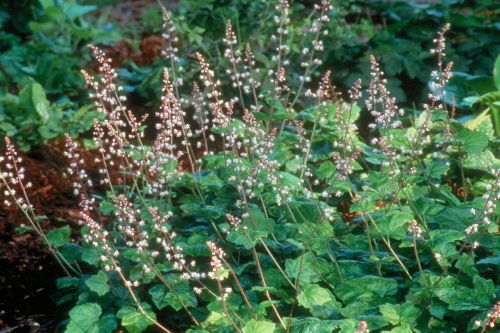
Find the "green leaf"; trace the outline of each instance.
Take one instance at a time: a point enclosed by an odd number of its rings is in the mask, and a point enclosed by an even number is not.
[[[413,220],[413,215],[409,207],[405,206],[401,206],[398,210],[391,214],[389,215],[391,216],[389,226],[391,233],[396,231],[399,228],[403,227]]]
[[[461,240],[465,238],[465,233],[460,231],[442,229],[440,230],[434,230],[430,232],[430,236],[434,244],[433,249],[436,252],[440,254],[445,258],[454,255],[456,252],[454,242],[458,240]]]
[[[408,324],[404,324],[400,326],[394,328],[389,331],[382,331],[382,333],[412,333],[414,332]]]
[[[491,110],[487,109],[472,119],[467,121],[463,124],[465,128],[467,128],[473,131],[478,129],[479,127],[480,129],[481,124],[486,123],[489,121],[491,124],[491,119],[489,113],[490,111]],[[483,133],[486,134],[488,133]]]
[[[99,333],[110,333],[115,332],[116,329],[118,325],[115,316],[112,314],[108,314],[103,316],[99,319]]]
[[[303,223],[308,225],[304,227],[311,227],[311,223],[312,224],[318,224],[321,220],[321,216],[314,201],[307,199],[297,199],[292,202],[291,207],[291,213],[287,211],[287,215],[291,216],[292,213],[297,223],[301,224]],[[315,225],[314,228],[318,227]]]
[[[227,237],[227,240],[237,245],[243,246],[246,249],[252,249],[255,245],[261,238],[266,236],[266,234],[258,231],[248,230],[244,230],[243,228],[239,228],[236,230],[231,230]]]
[[[308,284],[312,282],[318,282],[321,278],[321,269],[315,261],[313,256],[309,251],[303,255],[295,259],[287,259],[285,263],[285,270],[290,278],[299,278],[300,284]]]
[[[85,281],[85,283],[89,288],[91,290],[100,296],[102,296],[109,292],[110,288],[108,282],[108,278],[105,272],[101,270],[97,274],[90,277],[90,278]]]
[[[414,305],[410,303],[398,304],[393,304],[385,303],[387,304],[380,305],[379,308],[385,320],[394,325],[399,324],[406,324],[410,325],[414,323],[418,318],[422,311]]]
[[[99,264],[99,254],[96,248],[91,245],[85,243],[82,247],[82,254],[81,259],[88,264],[97,267]]]
[[[66,328],[65,333],[99,333],[99,318],[102,312],[101,308],[98,304],[94,303],[86,303],[75,307],[71,310],[69,314],[70,318],[70,322]]]
[[[320,306],[332,301],[333,297],[331,293],[328,289],[323,288],[316,284],[309,284],[300,292],[297,298],[299,304],[308,309],[310,309],[314,306]]]
[[[151,295],[154,304],[155,304],[157,308],[161,310],[162,309],[168,305],[168,301],[166,295],[167,295],[167,291],[166,287],[162,284],[158,284],[154,286],[147,292]]]
[[[78,278],[74,277],[64,277],[62,278],[58,278],[56,281],[57,288],[59,289],[78,286],[79,280]]]
[[[438,300],[434,300],[429,309],[430,314],[435,317],[442,320],[447,311],[447,305],[442,302]]]
[[[300,180],[297,176],[291,174],[286,172],[277,172],[279,178],[282,186],[288,186],[294,189],[297,189],[301,187]]]
[[[257,231],[262,232],[266,235],[274,231],[275,223],[273,219],[267,218],[263,212],[254,206],[250,206],[249,209],[250,216],[242,219],[242,224],[248,228],[248,230],[253,230],[255,225]]]
[[[81,248],[78,244],[72,243],[69,243],[65,244],[61,251],[61,255],[71,264],[75,264],[81,257],[81,252],[82,252]]]
[[[477,154],[471,154],[466,157],[463,164],[464,168],[469,169],[478,170],[490,173],[492,169],[500,167],[500,161],[489,149],[484,151]]]
[[[56,248],[62,247],[64,245],[70,241],[70,236],[71,232],[70,228],[67,224],[66,226],[52,230],[46,235],[47,239],[52,246]]]
[[[441,176],[445,175],[448,171],[449,167],[443,162],[437,161],[428,161],[430,162],[426,162],[426,172],[429,177],[433,179],[441,179]]]
[[[144,331],[147,327],[153,324],[150,319],[149,319],[135,308],[131,306],[124,306],[117,312],[117,317],[121,319],[122,325],[126,327],[129,333],[140,333]],[[141,303],[141,305],[144,310],[152,319],[156,320],[156,315],[151,309],[150,305],[146,303]]]
[[[10,136],[11,137],[17,134],[19,131],[17,127],[7,122],[4,122],[4,121],[0,123],[0,129],[6,136]]]
[[[273,333],[276,326],[274,323],[267,321],[259,321],[252,319],[250,319],[243,328],[243,333]]]
[[[398,285],[395,279],[383,278],[375,276],[364,276],[366,277],[355,278],[348,280],[336,287],[336,295],[346,303],[349,303],[357,300],[360,301],[364,300],[368,302],[373,302],[377,303],[386,296],[394,295],[398,289]]]
[[[223,209],[221,207],[217,207],[209,205],[203,207],[197,203],[188,203],[180,206],[183,212],[190,216],[209,218],[216,219],[221,217],[223,213]]]
[[[200,182],[203,187],[211,190],[216,191],[220,190],[224,184],[223,183],[221,179],[214,174],[210,174],[205,177],[202,178]]]
[[[52,125],[48,126],[46,125],[42,125],[38,128],[38,132],[43,139],[49,140],[55,138],[60,135],[63,131],[60,127]]]
[[[105,215],[110,215],[115,209],[115,208],[112,202],[107,200],[103,200],[100,204],[100,208],[101,212]]]
[[[216,326],[221,326],[227,323],[228,321],[225,315],[222,313],[211,311],[209,315],[205,320],[203,323],[204,328],[205,327]]]
[[[293,159],[286,162],[285,167],[286,165],[286,170],[292,173],[294,173],[298,171],[302,166],[303,162],[302,160],[297,158],[298,159]]]
[[[477,264],[480,265],[491,265],[500,266],[500,255],[496,255],[498,256],[493,256],[487,257],[478,261]]]
[[[331,318],[337,315],[341,309],[343,305],[335,300],[332,300],[322,305],[317,305],[313,306],[310,310],[311,314],[316,318],[327,319]]]
[[[473,257],[468,254],[462,253],[462,254],[459,258],[455,264],[456,268],[472,277],[473,277],[478,274],[478,272],[475,266],[475,261]]]
[[[323,180],[331,178],[333,176],[335,168],[333,163],[330,161],[324,161],[316,171],[315,173],[318,178],[318,179]]]
[[[498,55],[495,61],[493,72],[493,77],[495,85],[499,91],[500,89],[500,55]]]
[[[94,11],[97,7],[93,5],[84,5],[72,4],[68,4],[64,6],[64,12],[68,17],[71,21],[86,14]]]
[[[308,318],[300,319],[294,318],[291,327],[291,333],[332,333],[333,329],[336,328],[330,321],[326,321],[320,320],[316,318]],[[356,330],[352,330],[353,333]]]
[[[257,207],[250,205],[249,210],[249,216],[242,219],[242,226],[246,227],[231,230],[227,238],[227,240],[235,244],[240,245],[247,249],[253,248],[258,241],[273,232],[275,225],[274,219],[266,218],[263,212],[258,209]]]
[[[183,308],[181,301],[188,307],[193,307],[197,305],[197,300],[195,295],[190,286],[186,281],[182,281],[173,285],[172,287],[175,293],[168,290],[164,284],[158,284],[154,286],[149,290],[149,294],[150,294],[154,303],[158,309],[162,309],[169,305],[177,311]]]
[[[49,102],[46,97],[45,92],[42,86],[38,83],[34,83],[31,88],[32,90],[32,100],[33,106],[36,111],[44,123],[47,122],[50,116],[50,106]]]
[[[464,148],[467,153],[472,154],[477,154],[483,151],[487,147],[488,143],[488,136],[484,134],[477,131],[473,131],[468,129],[464,127],[459,124],[453,124],[454,130],[455,130],[457,139],[462,143]]]
[[[456,283],[451,285],[446,285],[444,280],[435,289],[435,293],[438,298],[449,305],[450,310],[458,311],[481,310],[489,309],[491,301],[495,295],[495,287],[492,281],[480,277],[477,274],[473,279],[474,290],[463,286],[455,286]]]
[[[51,7],[55,5],[54,2],[54,0],[39,0],[39,2],[43,9],[46,10]]]
[[[399,313],[399,307],[398,305],[388,304],[384,304],[379,306],[380,311],[382,314],[384,319],[386,320],[390,323],[394,325],[398,324],[399,323],[401,319]]]

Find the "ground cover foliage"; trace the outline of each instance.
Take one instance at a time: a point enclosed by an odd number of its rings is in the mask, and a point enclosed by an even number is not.
[[[67,320],[57,328],[62,332],[114,332],[119,326],[129,332],[155,331],[164,332],[486,332],[498,325],[498,236],[500,180],[494,92],[470,99],[465,91],[461,102],[480,106],[482,112],[467,118],[457,117],[456,99],[449,99],[453,65],[446,56],[446,35],[453,27],[445,24],[430,39],[434,70],[429,73],[429,95],[424,103],[412,109],[399,108],[377,57],[368,57],[369,78],[354,82],[343,99],[331,80],[332,72],[320,70],[329,57],[325,51],[332,6],[324,0],[311,8],[299,47],[293,47],[293,13],[287,1],[279,1],[273,11],[274,30],[266,42],[266,56],[256,54],[263,49],[237,38],[234,21],[226,21],[216,68],[202,52],[179,53],[179,35],[170,13],[163,11],[163,62],[160,106],[153,121],[155,136],[149,145],[145,137],[146,117],[135,116],[126,105],[125,90],[105,53],[94,44],[89,48],[98,66],[81,73],[101,118],[93,123],[92,140],[100,155],[92,162],[101,164],[99,180],[89,178],[76,141],[66,136],[67,177],[73,182],[75,196],[80,198],[81,241],[73,242],[69,225],[44,234],[29,199],[31,184],[25,180],[22,164],[10,139],[6,139],[7,152],[1,159],[2,190],[8,195],[5,205],[17,205],[30,224],[21,232],[38,232],[68,275],[57,280],[56,303],[73,305]],[[497,69],[489,86],[490,90],[500,89]],[[469,87],[477,78],[463,77]]]

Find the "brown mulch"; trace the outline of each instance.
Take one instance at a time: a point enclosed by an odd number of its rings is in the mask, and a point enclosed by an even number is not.
[[[125,61],[131,60],[139,66],[148,66],[154,63],[154,61],[161,57],[161,52],[165,47],[165,41],[161,36],[152,34],[153,35],[148,35],[141,38],[139,46],[139,50],[134,49],[128,41],[122,40],[115,43],[105,48],[106,53],[112,60],[112,66],[116,68],[118,67],[122,67]]]

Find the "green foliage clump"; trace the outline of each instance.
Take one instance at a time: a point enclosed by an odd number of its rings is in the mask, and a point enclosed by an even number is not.
[[[85,44],[92,42],[110,41],[117,37],[113,31],[93,27],[83,16],[96,10],[96,6],[82,5],[75,1],[43,0],[45,1],[28,1],[22,5],[4,1],[0,6],[0,28],[2,29],[0,47],[0,133],[14,138],[23,149],[28,149],[33,145],[39,145],[68,132],[75,136],[91,129],[93,118],[98,115],[88,103],[80,70],[88,62],[89,56]]]

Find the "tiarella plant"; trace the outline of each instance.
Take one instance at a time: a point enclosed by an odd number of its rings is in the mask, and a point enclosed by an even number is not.
[[[69,226],[44,233],[29,201],[29,189],[19,157],[8,139],[6,156],[1,161],[1,179],[8,203],[17,205],[69,275],[56,281],[61,290],[57,302],[74,304],[60,332],[113,332],[119,325],[132,333],[150,330],[161,332],[232,332],[255,333],[286,332],[492,332],[499,319],[498,286],[498,200],[500,196],[500,169],[497,160],[483,160],[497,142],[489,116],[461,123],[454,119],[454,110],[443,102],[452,67],[445,59],[445,26],[434,39],[437,70],[431,74],[432,93],[421,111],[399,109],[387,86],[384,72],[375,57],[370,58],[371,80],[363,85],[358,79],[344,100],[331,83],[331,72],[319,73],[331,2],[324,0],[314,7],[315,15],[309,27],[310,45],[301,50],[288,49],[289,6],[287,0],[280,0],[275,11],[276,34],[269,37],[272,61],[267,68],[253,55],[252,46],[238,41],[231,22],[227,22],[223,56],[228,68],[219,78],[201,52],[185,58],[177,52],[178,38],[166,10],[164,16],[166,68],[163,73],[163,94],[156,122],[156,137],[152,140],[144,135],[146,117],[138,118],[126,107],[126,97],[107,56],[96,46],[89,46],[98,64],[98,74],[83,73],[98,111],[106,118],[94,124],[93,137],[99,156],[93,162],[100,165],[98,183],[88,175],[78,145],[66,135],[67,177],[80,204],[81,243],[71,243]],[[182,77],[184,63],[193,59],[199,66],[198,82],[185,82]],[[288,63],[300,59],[301,72],[287,72]],[[369,114],[370,125],[357,125],[361,112]]]

